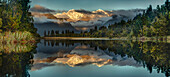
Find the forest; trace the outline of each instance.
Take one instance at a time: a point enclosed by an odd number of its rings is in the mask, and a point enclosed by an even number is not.
[[[139,14],[133,19],[126,21],[123,20],[114,24],[111,24],[107,27],[103,26],[99,27],[94,27],[94,29],[90,29],[89,31],[82,31],[78,34],[73,31],[66,30],[64,31],[60,34],[59,31],[45,31],[44,34],[45,37],[93,37],[97,38],[102,37],[107,37],[111,38],[118,37],[126,37],[130,39],[136,37],[136,39],[142,37],[155,37],[156,39],[161,38],[165,39],[163,40],[167,40],[167,39],[170,34],[169,29],[170,29],[169,24],[170,26],[170,17],[169,13],[170,9],[170,4],[169,0],[168,0],[164,3],[166,4],[160,5],[162,6],[157,5],[156,9],[153,9],[151,4],[145,11],[142,12],[144,13]],[[33,17],[29,11],[30,7],[29,3],[32,2],[29,0],[0,0],[0,40],[11,42],[12,41],[32,40],[36,39],[34,38],[40,35],[36,34],[37,30],[34,26],[33,21],[34,23]]]
[[[160,5],[162,6],[157,5],[156,9],[153,9],[152,5],[149,6],[143,13],[139,14],[131,20],[126,21],[122,20],[123,21],[113,24],[111,24],[107,27],[104,26],[98,27],[97,26],[93,29],[88,30],[90,31],[83,31],[79,34],[74,33],[74,31],[70,31],[68,30],[62,31],[61,35],[58,30],[54,32],[53,30],[51,31],[44,32],[44,36],[47,37],[107,37],[111,38],[118,37],[126,37],[130,39],[134,37],[136,37],[136,39],[140,37],[155,37],[156,39],[160,38],[164,38],[162,39],[167,40],[167,38],[170,34],[170,17],[169,13],[170,9],[170,4],[169,0],[168,0],[164,3],[166,4]]]
[[[35,27],[34,29],[33,20],[33,16],[32,18],[30,11],[29,13],[30,4],[29,6],[30,0],[0,0],[0,38],[1,44],[2,42],[4,43],[11,42],[15,41],[13,42],[26,41],[35,40],[35,36],[36,37],[39,35],[36,33],[37,29]]]

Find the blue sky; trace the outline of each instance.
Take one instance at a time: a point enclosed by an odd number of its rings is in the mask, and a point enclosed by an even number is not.
[[[153,5],[153,8],[157,6],[157,5],[161,5],[167,0],[32,0],[31,6],[38,5],[40,5],[46,7],[50,9],[59,10],[63,10],[78,9],[93,10],[101,9],[106,10],[115,10],[126,9],[124,10],[131,9],[135,9],[137,8],[142,9],[146,9],[150,4]]]

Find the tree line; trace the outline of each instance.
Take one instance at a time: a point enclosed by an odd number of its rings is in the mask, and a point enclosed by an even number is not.
[[[120,22],[110,25],[107,28],[106,26],[96,27],[94,29],[90,29],[89,31],[82,32],[79,34],[71,34],[68,36],[75,35],[78,37],[80,36],[83,37],[111,37],[109,38],[116,37],[126,37],[130,38],[134,37],[138,38],[139,37],[159,37],[167,39],[167,36],[170,35],[170,17],[169,13],[170,9],[170,4],[169,0],[168,0],[164,3],[166,4],[160,5],[162,6],[157,5],[156,9],[153,9],[151,4],[145,11],[142,12],[144,13],[139,14],[132,19],[131,19],[127,21],[123,20]]]
[[[168,77],[170,76],[170,72],[169,67],[170,67],[170,63],[169,59],[170,59],[169,53],[170,55],[169,49],[170,51],[170,43],[160,42],[150,42],[132,41],[113,41],[93,40],[88,41],[86,40],[50,40],[46,39],[45,41],[44,39],[44,46],[59,47],[61,47],[62,46],[64,51],[65,49],[65,47],[70,47],[77,46],[77,44],[81,45],[82,46],[87,46],[96,51],[103,51],[107,53],[108,55],[113,56],[115,56],[111,54],[120,55],[123,59],[124,57],[133,58],[137,63],[138,64],[142,64],[144,68],[147,68],[150,73],[153,73],[153,69],[156,69],[157,73],[164,73],[166,77]],[[73,50],[71,50],[66,51],[69,52]],[[113,58],[113,60],[116,60],[116,58]],[[62,48],[59,50],[60,52],[62,49]],[[65,52],[61,53],[64,54],[65,54]]]
[[[168,0],[167,0],[166,4],[159,6],[158,4],[156,9],[152,9],[152,5],[149,6],[146,11],[142,12],[144,13],[142,14],[137,15],[133,20],[124,21],[123,19],[121,22],[113,24],[114,25],[109,25],[109,27],[108,28],[104,26],[100,27],[98,31],[95,31],[91,32],[92,35],[97,36],[99,34],[103,34],[101,35],[108,36],[108,35],[110,36],[123,37],[121,36],[125,37],[129,36],[130,37],[134,36],[136,37],[140,37],[144,36],[149,37],[158,36],[156,37],[161,36],[166,36],[170,35],[170,25],[169,27],[170,23],[169,17],[170,18],[169,12],[170,8],[170,4]]]
[[[0,31],[1,33],[9,31],[12,32],[19,31],[24,32],[22,31],[27,31],[33,34],[37,35],[36,33],[37,29],[35,28],[34,27],[33,21],[34,23],[34,21],[32,16],[30,12],[29,11],[30,7],[29,3],[32,1],[29,0],[0,0]]]

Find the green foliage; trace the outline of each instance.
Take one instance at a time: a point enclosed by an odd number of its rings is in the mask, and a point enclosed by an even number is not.
[[[1,28],[2,32],[11,31],[13,32],[18,31],[24,32],[25,31],[31,32],[34,36],[38,36],[37,32],[36,34],[37,29],[35,27],[34,29],[33,20],[33,16],[32,18],[30,11],[29,13],[30,4],[29,6],[30,0],[9,0],[5,2],[4,2],[2,6],[0,6],[0,30]]]
[[[68,46],[75,44],[80,43],[84,45],[87,45],[93,48],[96,48],[97,51],[101,51],[101,50],[105,51],[105,49],[108,53],[107,54],[114,57],[114,56],[115,55],[120,55],[123,59],[124,57],[128,58],[132,58],[139,64],[143,65],[144,68],[147,68],[150,73],[152,73],[153,71],[151,70],[156,69],[158,73],[164,73],[166,77],[168,77],[170,74],[169,70],[170,64],[170,51],[169,53],[170,47],[169,49],[170,43],[158,42],[146,42],[134,41],[136,42],[128,41],[102,41],[104,40],[98,41],[93,40],[89,41],[82,41],[74,40],[70,41],[66,40],[53,40],[49,46],[56,43],[58,45],[60,43],[66,44]],[[48,42],[50,41],[48,40],[47,40]],[[110,54],[114,54],[114,55],[112,55]],[[115,57],[114,59],[116,59]],[[155,70],[154,72],[155,73]]]
[[[136,38],[145,36],[146,37],[162,37],[170,35],[170,19],[170,15],[168,9],[167,4],[165,5],[161,5],[161,8],[159,5],[155,8],[157,9],[153,9],[151,4],[147,9],[146,12],[144,10],[143,14],[139,14],[135,16],[133,20],[129,20],[127,21],[121,20],[121,22],[113,24],[108,26],[108,29],[106,26],[102,26],[98,28],[99,27],[95,26],[94,29],[90,29],[89,32],[82,32],[79,34],[70,33],[67,31],[62,31],[62,33],[60,34],[57,33],[55,36],[64,37],[111,37],[109,38],[116,37],[125,37],[132,38],[134,35]],[[53,36],[55,35],[53,34],[50,35],[48,32],[48,36]]]
[[[168,14],[170,16],[167,10],[167,7],[164,5],[161,6],[161,7],[158,5],[156,10],[153,10],[151,4],[146,11],[146,14],[145,12],[142,14],[137,15],[133,20],[128,20],[127,22],[123,20],[121,22],[113,24],[108,26],[108,29],[103,26],[98,29],[101,30],[102,33],[100,34],[107,34],[103,36],[106,37],[128,37],[130,38],[134,36],[136,37],[140,37],[144,36],[149,37],[158,36],[156,37],[161,36],[161,37],[164,36],[168,36],[170,32],[167,31],[170,31],[170,29],[168,25],[170,25],[169,23],[170,21],[167,17]],[[108,36],[110,32],[111,29],[112,31],[113,29],[114,33],[115,34]],[[91,34],[96,33],[96,30],[95,32],[91,32]]]
[[[33,54],[36,52],[36,45],[30,44],[7,44],[9,45],[0,44],[1,45],[0,49],[0,53],[3,55],[0,55],[0,67],[1,71],[0,69],[1,73],[0,71],[0,77],[4,77],[8,75],[18,77],[27,77],[29,76],[28,71],[29,69],[30,71],[32,64],[33,66],[33,62],[32,60],[34,56]]]
[[[2,18],[0,18],[0,32],[3,30],[1,29],[2,27]]]

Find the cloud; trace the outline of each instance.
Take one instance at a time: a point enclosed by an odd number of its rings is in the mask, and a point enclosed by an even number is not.
[[[116,14],[111,17],[113,18],[107,21],[107,22],[102,25],[107,26],[111,25],[109,24],[114,24],[116,22],[120,22],[121,20],[125,20],[126,21],[130,19],[132,19],[137,15],[141,13],[143,13],[144,10],[142,9],[135,9],[131,10],[118,10],[112,11],[112,13]]]
[[[54,55],[52,54],[50,55],[46,53],[42,53],[44,54],[43,57],[38,56],[36,55],[41,53],[39,52],[35,55],[34,62],[34,67],[32,67],[32,69],[33,71],[44,68],[45,67],[59,65],[57,64],[64,65],[68,65],[72,67],[81,66],[91,65],[91,64],[95,65],[99,67],[101,67],[105,65],[112,65],[125,66],[129,66],[140,67],[143,65],[138,63],[132,58],[127,57],[129,56],[121,57],[121,55],[116,55],[113,53],[109,53],[113,55],[111,56],[105,53],[105,51],[99,50],[97,50],[97,51],[92,48],[88,47],[90,46],[82,45],[84,46],[77,46],[72,50],[70,51],[72,52],[56,52],[56,54]],[[46,56],[44,55],[47,54]],[[60,53],[60,58],[59,56]],[[64,47],[63,49],[65,49]]]
[[[77,27],[81,27],[81,26],[85,27],[92,26],[102,26],[103,24],[104,23],[109,20],[113,18],[111,17],[102,17],[97,20],[85,21],[83,21],[71,22],[72,26]]]
[[[110,24],[114,24],[116,22],[121,22],[119,21],[124,20],[126,21],[130,19],[132,19],[138,14],[143,12],[145,10],[141,9],[124,10],[114,10],[110,11],[106,10],[101,10],[101,9],[94,11],[83,10],[83,9],[78,10],[72,9],[68,11],[64,11],[58,10],[58,12],[55,11],[56,12],[52,14],[49,12],[55,12],[53,11],[55,10],[48,9],[38,5],[34,6],[31,10],[32,10],[32,15],[34,16],[35,22],[35,23],[39,22],[40,23],[52,21],[52,22],[65,23],[69,23],[74,27],[79,30],[88,30],[92,28],[94,28],[94,26],[99,26],[97,27],[104,26],[109,26]]]
[[[53,13],[57,11],[53,10],[43,7],[39,5],[36,5],[30,9],[31,12],[35,12],[48,13]]]
[[[47,18],[43,16],[44,17],[33,17],[34,21],[34,23],[39,23],[52,22],[59,22],[57,20],[51,19],[47,19]]]

